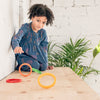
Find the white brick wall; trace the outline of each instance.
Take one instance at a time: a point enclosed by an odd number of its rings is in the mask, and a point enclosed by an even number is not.
[[[75,1],[72,0],[54,0],[54,7],[69,7],[73,6],[73,2]],[[34,1],[35,0],[33,0],[33,1]]]
[[[95,4],[96,6],[100,6],[100,0],[95,0]]]
[[[38,3],[39,4],[40,3],[45,4],[49,6],[53,6],[53,0],[31,0],[31,5],[34,4]]]
[[[30,6],[36,3],[42,3],[48,5],[48,7],[50,7],[54,13],[55,17],[55,20],[53,26],[45,26],[45,28],[47,31],[48,36],[49,40],[50,41],[52,41],[61,44],[66,43],[64,42],[69,41],[69,38],[72,37],[73,39],[74,40],[78,38],[79,37],[86,37],[87,40],[91,40],[91,45],[89,45],[93,48],[97,45],[100,39],[100,0],[31,0]],[[100,75],[95,75],[91,74],[93,75],[89,75],[89,77],[85,80],[89,85],[92,88],[98,93],[100,94]],[[93,63],[93,65],[96,69],[100,70],[100,63],[99,61],[100,57],[100,53],[95,59]],[[83,60],[84,64],[89,65],[90,61],[92,58],[92,49],[91,52],[88,53],[88,58],[87,58]]]
[[[94,4],[95,0],[75,0],[75,5],[78,6],[94,6],[95,2]]]

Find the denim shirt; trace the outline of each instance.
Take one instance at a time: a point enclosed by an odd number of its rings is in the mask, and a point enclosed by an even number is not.
[[[32,30],[31,26],[32,22],[31,23],[27,23],[23,24],[16,35],[12,37],[11,43],[13,50],[17,47],[22,47],[23,50],[25,54],[26,54],[32,57],[42,63],[46,63],[48,62],[47,51],[48,43],[46,31],[44,29],[40,29],[37,33]]]

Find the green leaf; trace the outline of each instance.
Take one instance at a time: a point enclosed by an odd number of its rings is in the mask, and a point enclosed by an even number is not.
[[[100,54],[100,40],[99,43],[95,48],[93,51],[93,57],[95,57],[99,52]]]
[[[78,75],[82,73],[83,69],[83,66],[77,74],[78,74]]]
[[[99,52],[99,50],[97,46],[96,46],[94,50],[93,51],[93,57],[97,57],[96,56]]]

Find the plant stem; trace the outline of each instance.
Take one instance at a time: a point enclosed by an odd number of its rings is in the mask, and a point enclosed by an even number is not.
[[[91,67],[92,64],[95,57],[94,56],[90,63],[89,67]]]

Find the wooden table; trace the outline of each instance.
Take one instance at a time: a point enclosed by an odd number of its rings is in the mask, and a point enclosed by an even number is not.
[[[53,88],[45,89],[39,86],[37,81],[39,74],[32,72],[32,74],[30,76],[26,77],[21,76],[18,71],[16,71],[12,73],[7,77],[1,81],[0,82],[0,100],[100,100],[100,99],[99,95],[94,92],[86,83],[69,68],[65,67],[57,67],[59,68],[55,68],[52,70],[47,70],[42,73],[44,73],[48,72],[54,74],[56,77],[56,83]],[[20,83],[6,83],[6,80],[10,78],[18,78],[22,79],[22,82]],[[41,79],[41,82],[45,84],[48,84],[48,82],[52,83],[53,79],[50,77],[45,77]],[[29,72],[24,72],[24,74],[28,73]]]

